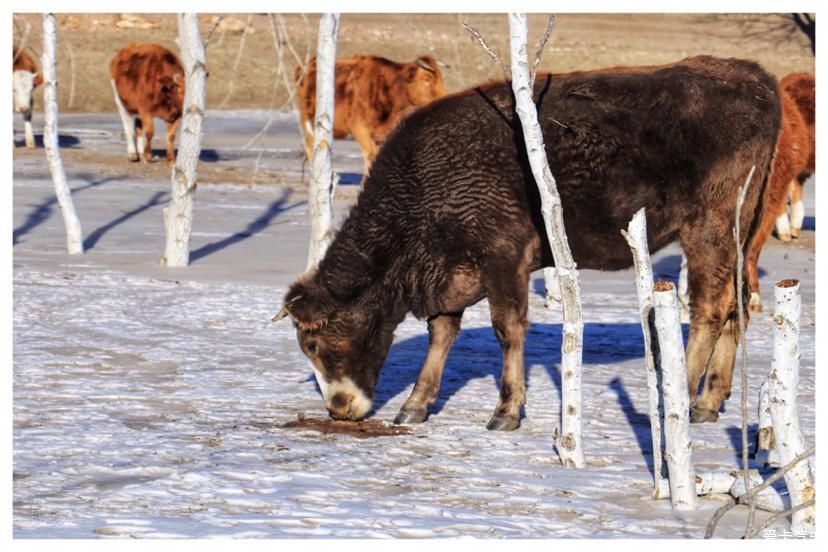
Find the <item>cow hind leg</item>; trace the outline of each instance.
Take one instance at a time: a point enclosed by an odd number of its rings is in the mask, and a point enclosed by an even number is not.
[[[143,147],[138,151],[142,151],[142,156],[141,161],[144,163],[148,163],[153,161],[152,146],[152,141],[154,133],[154,122],[151,114],[143,112],[144,113],[140,113],[140,119],[142,131],[142,135],[144,142]]]
[[[116,105],[121,119],[127,146],[127,156],[129,161],[135,162],[139,160],[138,151],[136,148],[136,131],[134,119],[128,112],[122,102],[118,93],[115,81],[111,79],[111,84],[113,89]]]
[[[729,396],[738,339],[738,327],[733,323],[736,317],[734,275],[736,255],[733,247],[722,245],[718,247],[710,245],[711,241],[702,236],[690,244],[683,243],[688,256],[689,282],[692,308],[690,333],[686,354],[688,377],[688,389],[691,407],[691,422],[696,423],[717,421],[720,405]],[[705,385],[701,398],[697,397],[699,383],[705,374]],[[710,224],[710,233],[715,233],[716,224]],[[706,230],[695,230],[701,234]]]
[[[791,182],[790,196],[791,202],[790,229],[791,237],[796,239],[800,237],[805,215],[803,199],[804,178],[796,178]]]
[[[393,422],[397,424],[422,423],[427,418],[428,407],[436,401],[439,392],[442,375],[448,353],[460,329],[462,312],[436,316],[428,320],[429,342],[428,353],[413,390]]]
[[[527,318],[528,300],[528,273],[514,275],[516,267],[520,263],[510,263],[506,278],[502,272],[494,288],[487,286],[493,328],[503,354],[503,368],[500,389],[500,397],[492,417],[486,426],[488,430],[516,430],[520,426],[521,408],[525,403],[524,342],[528,324]]]
[[[181,119],[180,117],[171,123],[167,123],[166,138],[166,156],[167,164],[170,165],[174,164],[175,160],[174,142],[177,129]]]

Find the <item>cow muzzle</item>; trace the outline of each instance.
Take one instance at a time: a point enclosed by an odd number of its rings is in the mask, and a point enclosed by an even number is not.
[[[372,400],[357,386],[349,378],[345,378],[341,381],[333,382],[328,389],[330,398],[326,400],[326,404],[330,417],[336,420],[348,420],[357,421],[366,417],[372,409]]]

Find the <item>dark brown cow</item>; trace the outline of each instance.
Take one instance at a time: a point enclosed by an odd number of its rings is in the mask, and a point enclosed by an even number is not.
[[[380,150],[361,196],[316,269],[291,285],[277,318],[288,316],[296,323],[299,346],[313,363],[331,417],[361,419],[370,412],[374,391],[396,327],[409,312],[427,321],[430,339],[428,354],[413,391],[395,421],[420,423],[437,397],[446,356],[460,328],[462,312],[487,296],[494,330],[504,354],[500,398],[488,428],[510,430],[520,426],[520,406],[525,403],[523,345],[527,327],[529,273],[553,263],[541,217],[539,196],[528,163],[510,84],[494,83],[438,100],[408,116]],[[735,296],[736,252],[732,231],[739,188],[755,164],[755,185],[748,190],[740,223],[748,245],[758,222],[759,206],[770,167],[781,119],[776,80],[753,62],[701,56],[667,66],[537,77],[534,93],[552,171],[557,179],[570,247],[579,268],[614,270],[632,266],[631,252],[620,232],[639,208],[647,207],[649,245],[653,252],[679,239],[688,259],[692,314],[687,356],[693,422],[716,421],[721,404],[729,394],[739,332]],[[700,380],[707,367],[704,390],[697,398]]]
[[[335,67],[335,89],[334,138],[353,136],[361,148],[365,161],[366,176],[381,144],[403,115],[412,109],[423,105],[446,94],[441,72],[433,56],[423,56],[410,63],[397,63],[380,57],[360,55],[338,60]],[[296,67],[296,76],[301,120],[305,138],[306,157],[311,159],[316,98],[316,58],[312,58],[306,76],[300,67]]]
[[[185,75],[178,57],[171,51],[160,45],[133,43],[119,51],[110,62],[110,74],[116,102],[122,120],[127,142],[128,160],[137,162],[141,152],[141,162],[153,161],[151,143],[154,132],[153,117],[158,117],[167,123],[167,141],[166,156],[168,164],[175,162],[174,143],[175,133],[182,116],[185,90]]]
[[[21,113],[24,123],[24,132],[26,148],[35,148],[35,141],[31,122],[33,102],[33,90],[42,84],[43,80],[39,65],[33,54],[25,49],[15,45],[13,49],[13,103],[14,111]]]
[[[798,204],[794,202],[791,230],[791,234],[796,220],[796,236],[801,228],[804,211],[801,202],[802,183],[815,171],[815,145],[814,102],[815,80],[813,74],[797,73],[788,76],[780,82],[780,97],[782,109],[782,122],[771,174],[764,199],[765,204],[762,219],[747,257],[749,286],[751,291],[750,308],[754,311],[761,311],[761,303],[759,291],[758,260],[762,248],[780,217],[787,219],[787,198],[790,190],[798,190]],[[790,241],[791,235],[780,231],[780,239]]]

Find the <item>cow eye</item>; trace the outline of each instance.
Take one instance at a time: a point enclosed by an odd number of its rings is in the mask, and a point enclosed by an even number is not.
[[[317,346],[315,342],[311,342],[306,346],[308,353],[312,355],[316,355],[318,351]]]

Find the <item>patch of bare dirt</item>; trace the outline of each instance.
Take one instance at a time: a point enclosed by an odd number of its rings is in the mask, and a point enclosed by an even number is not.
[[[389,425],[379,420],[347,421],[339,421],[328,418],[322,419],[299,416],[296,421],[286,423],[282,427],[286,429],[296,429],[317,431],[323,434],[344,434],[359,438],[370,438],[396,436],[410,433],[410,428],[403,426]]]

